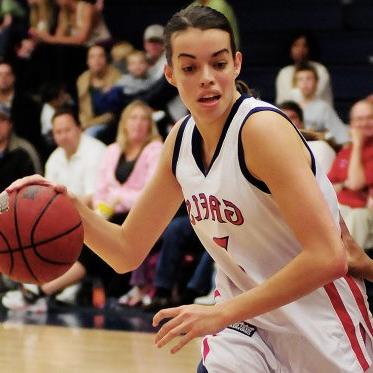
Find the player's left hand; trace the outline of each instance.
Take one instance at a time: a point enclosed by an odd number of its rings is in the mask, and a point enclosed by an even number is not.
[[[155,343],[159,348],[170,342],[176,337],[180,337],[180,339],[176,345],[171,349],[171,353],[175,353],[178,351],[194,338],[210,334],[216,333],[224,329],[225,325],[222,310],[222,305],[209,306],[193,305],[180,306],[180,307],[164,309],[158,312],[153,319],[153,326],[157,327],[162,320],[169,319],[161,328],[158,332],[155,339]]]

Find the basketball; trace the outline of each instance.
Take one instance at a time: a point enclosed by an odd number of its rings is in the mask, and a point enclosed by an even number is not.
[[[83,244],[83,228],[80,216],[70,200],[65,194],[56,193],[52,187],[37,185],[29,185],[17,191],[1,194],[0,201],[0,271],[14,280],[20,282],[42,284],[58,277],[67,271],[78,258]]]

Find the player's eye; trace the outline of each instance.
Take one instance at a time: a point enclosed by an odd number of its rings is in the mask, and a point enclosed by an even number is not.
[[[194,71],[195,69],[196,68],[192,65],[190,65],[188,66],[182,67],[182,71],[186,73],[190,73]]]
[[[227,63],[228,62],[223,61],[219,61],[214,63],[214,67],[218,70],[222,70],[226,67]]]

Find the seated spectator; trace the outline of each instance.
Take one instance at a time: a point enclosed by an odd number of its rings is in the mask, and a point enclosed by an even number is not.
[[[351,142],[339,152],[328,175],[336,191],[340,207],[340,211],[352,236],[361,248],[366,248],[368,237],[372,233],[373,221],[373,212],[369,198],[369,194],[372,193],[373,185],[373,104],[365,100],[361,100],[353,105],[350,112]]]
[[[155,171],[162,148],[162,144],[155,125],[152,119],[152,109],[141,101],[134,101],[125,108],[120,119],[116,142],[109,146],[100,164],[99,181],[93,201],[97,211],[113,222],[122,223],[131,208],[135,203],[147,182]],[[136,289],[136,296],[127,301],[129,305],[136,305],[147,293],[152,283],[146,275],[149,270],[150,259],[146,259],[139,268],[132,273],[130,284]]]
[[[336,156],[334,149],[328,144],[328,142],[322,139],[322,136],[316,132],[310,131],[304,129],[303,116],[303,112],[300,106],[296,102],[290,101],[285,101],[278,106],[287,116],[291,121],[301,132],[305,138],[317,161],[320,165],[325,173],[328,173],[331,167]]]
[[[98,137],[108,125],[112,124],[114,117],[113,113],[107,112],[100,115],[97,115],[94,105],[92,105],[94,95],[98,92],[103,92],[108,90],[117,82],[121,75],[119,71],[109,63],[105,50],[102,46],[95,45],[88,48],[87,61],[88,70],[81,74],[77,81],[77,87],[79,103],[79,114],[82,127],[89,136]]]
[[[37,154],[32,145],[25,140],[17,136],[12,130],[13,127],[9,111],[1,106],[0,108],[0,171],[0,191],[3,191],[11,181],[12,182],[19,178],[41,172],[40,162]]]
[[[17,135],[27,140],[37,149],[40,154],[44,150],[42,149],[40,123],[40,105],[29,96],[15,86],[16,78],[12,66],[6,62],[0,62],[0,105],[4,107],[10,111],[11,118],[13,125],[13,129]]]
[[[143,42],[144,48],[149,66],[149,76],[158,79],[163,76],[164,66],[166,63],[166,59],[164,51],[164,41],[163,39],[164,27],[158,24],[154,24],[150,25],[145,29],[143,37]]]
[[[310,59],[312,51],[311,48],[311,38],[304,34],[298,34],[293,40],[290,47],[290,57],[293,63],[290,65],[283,67],[279,72],[276,78],[276,103],[278,104],[287,100],[298,100],[299,96],[299,91],[295,83],[295,72],[297,67],[302,64],[307,63],[315,69],[319,78],[317,83],[317,87],[315,93],[315,98],[319,98],[325,101],[330,105],[333,105],[332,91],[329,73],[324,65]]]
[[[41,100],[43,104],[41,114],[41,131],[45,146],[50,150],[54,150],[55,145],[52,133],[52,119],[55,113],[60,109],[68,105],[72,105],[72,101],[63,84],[50,82],[44,85],[41,90]]]
[[[130,52],[126,59],[128,72],[127,74],[123,74],[121,78],[116,82],[115,86],[122,87],[124,94],[128,95],[137,94],[138,92],[147,90],[153,85],[156,80],[149,75],[149,66],[146,57],[145,53],[142,51],[135,50]]]
[[[11,48],[20,40],[25,31],[25,24],[24,20],[26,17],[26,12],[22,5],[16,0],[2,0],[0,3],[0,57],[5,58],[12,58],[12,52]]]
[[[55,8],[54,4],[52,0],[27,0],[30,9],[29,16],[29,24],[32,29],[37,31],[50,33],[55,25],[54,26],[55,16]],[[36,40],[30,37],[29,37],[22,40],[17,50],[17,55],[19,58],[28,59],[30,58],[36,46]]]
[[[107,43],[110,39],[110,34],[105,24],[101,13],[94,4],[87,0],[56,0],[59,8],[56,30],[53,34],[31,28],[29,32],[33,39],[38,43],[38,47],[32,58],[37,60],[39,67],[43,69],[43,76],[39,76],[41,80],[40,85],[49,80],[65,82],[68,91],[75,100],[76,96],[76,79],[85,69],[87,48],[92,45],[100,43]]]
[[[300,99],[297,101],[303,110],[305,128],[325,133],[326,138],[332,138],[338,144],[343,144],[349,141],[348,128],[341,120],[330,104],[316,97],[316,92],[318,79],[318,75],[315,69],[311,65],[305,64],[297,67],[295,74],[295,79],[296,85],[299,89],[300,93]]]
[[[133,45],[126,41],[122,41],[114,44],[110,52],[111,57],[113,66],[117,68],[122,74],[124,74],[128,73],[127,64],[127,57],[134,49]]]

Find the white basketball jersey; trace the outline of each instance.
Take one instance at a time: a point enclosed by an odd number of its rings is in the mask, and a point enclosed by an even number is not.
[[[235,103],[225,124],[209,169],[204,171],[202,159],[201,137],[192,117],[188,117],[183,121],[176,140],[173,162],[173,170],[182,188],[190,220],[200,240],[216,262],[218,268],[216,282],[216,302],[223,302],[262,283],[292,260],[301,250],[300,244],[284,220],[266,185],[251,175],[245,164],[240,130],[249,116],[259,111],[270,110],[286,116],[272,105],[243,95]],[[372,339],[373,330],[367,305],[364,285],[361,281],[345,276],[288,305],[246,321],[256,326],[263,339],[273,350],[278,359],[291,371],[297,372],[302,365],[302,372],[363,372],[373,363],[365,344]],[[338,205],[332,185],[316,163],[310,150],[312,161],[312,169],[337,225],[339,221]],[[287,343],[291,337],[292,343]]]

